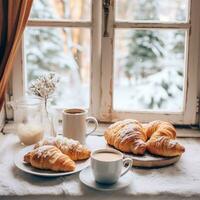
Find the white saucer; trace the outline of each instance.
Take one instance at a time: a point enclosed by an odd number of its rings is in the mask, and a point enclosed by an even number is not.
[[[112,191],[121,189],[127,187],[131,182],[133,177],[132,176],[132,172],[130,171],[126,174],[124,176],[120,177],[117,183],[110,185],[97,183],[94,179],[94,177],[91,170],[91,167],[87,167],[80,172],[79,177],[81,182],[89,187],[90,187],[97,190],[104,191]]]

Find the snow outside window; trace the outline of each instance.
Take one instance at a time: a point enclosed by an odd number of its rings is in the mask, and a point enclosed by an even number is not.
[[[195,45],[195,39],[199,30],[199,26],[195,19],[199,18],[197,8],[200,3],[196,0],[167,0],[163,1],[157,0],[110,0],[108,23],[109,38],[103,36],[105,20],[104,16],[103,1],[93,0],[38,0],[33,2],[30,18],[24,36],[24,53],[25,63],[24,78],[25,91],[32,80],[50,71],[54,71],[61,79],[56,95],[52,97],[51,104],[59,108],[74,107],[88,108],[100,121],[114,121],[125,118],[136,118],[142,121],[149,121],[155,119],[162,119],[178,124],[196,124],[196,119],[197,79],[193,77],[197,72],[198,57],[194,54],[190,55],[191,51],[198,50],[199,46]]]

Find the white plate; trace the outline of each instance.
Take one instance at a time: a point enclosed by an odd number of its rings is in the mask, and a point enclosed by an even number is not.
[[[87,186],[97,190],[104,191],[113,191],[121,189],[127,187],[131,182],[133,178],[132,173],[130,170],[127,174],[123,175],[125,176],[120,177],[117,183],[109,185],[107,184],[103,184],[97,183],[94,179],[94,177],[91,170],[91,167],[87,167],[87,168],[81,171],[79,175],[80,180],[83,184],[87,185]]]
[[[33,145],[25,147],[16,154],[14,162],[16,166],[16,167],[25,172],[31,174],[39,176],[52,177],[62,176],[67,175],[73,174],[78,172],[89,166],[90,162],[88,158],[88,160],[81,161],[77,161],[76,164],[76,169],[74,171],[70,172],[56,172],[49,170],[43,170],[35,168],[28,164],[23,161],[24,155],[33,149]]]

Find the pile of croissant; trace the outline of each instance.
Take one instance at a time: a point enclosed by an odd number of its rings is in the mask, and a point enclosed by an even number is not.
[[[86,147],[82,145],[77,141],[63,137],[51,137],[41,141],[35,145],[33,150],[24,155],[24,161],[34,167],[40,169],[45,169],[55,171],[60,171],[67,172],[74,171],[76,167],[75,161],[85,160],[86,159],[90,157],[90,150]]]
[[[186,149],[174,139],[176,139],[176,131],[173,125],[167,122],[157,120],[145,125],[141,124],[139,121],[131,119],[127,119],[122,121],[117,122],[108,127],[104,134],[104,136],[108,144],[123,152],[130,153],[137,155],[143,155],[147,149],[151,154],[167,157],[180,156]],[[43,140],[36,144],[33,150],[24,155],[24,160],[25,162],[36,168],[43,169],[47,169],[55,171],[63,171],[65,172],[74,171],[76,167],[75,161],[84,160],[90,157],[90,150],[86,147],[82,145],[77,141],[63,137],[52,137]]]
[[[176,139],[176,131],[173,125],[167,122],[157,120],[145,125],[141,124],[139,121],[131,119],[125,119],[127,120],[120,121],[113,124],[105,131],[104,136],[108,144],[123,152],[136,154],[137,155],[143,155],[146,150],[152,154],[167,157],[180,156],[186,149],[174,139]]]

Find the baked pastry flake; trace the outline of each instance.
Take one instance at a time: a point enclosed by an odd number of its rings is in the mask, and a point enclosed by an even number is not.
[[[180,144],[176,141],[175,142],[176,136],[176,131],[173,125],[170,123],[158,120],[157,120],[149,123],[145,128],[146,129],[145,132],[146,133],[149,140],[147,142],[147,150],[151,153],[153,154],[162,156],[167,157],[179,156],[180,155],[185,151],[185,148]]]
[[[131,153],[136,154],[143,155],[146,149],[146,143],[147,137],[144,131],[142,126],[137,120],[127,119],[126,120],[120,121],[115,123],[108,127],[108,129],[104,132],[104,136],[108,144],[123,152]]]
[[[48,145],[44,145],[46,146],[39,147],[27,153],[24,157],[24,161],[28,163],[32,166],[39,169],[43,169],[50,170],[58,172],[59,171],[67,172],[74,171],[76,167],[75,162],[70,159],[69,156],[68,156],[64,154],[57,148],[53,146]]]
[[[56,147],[61,150],[60,151],[66,155],[68,155],[71,159],[75,161],[88,159],[90,156],[91,151],[85,146],[81,144],[80,143],[80,142],[75,140],[66,138],[67,137],[58,136],[56,137],[52,137],[46,138],[36,144],[34,148],[37,148],[41,146],[47,145],[51,145]]]

